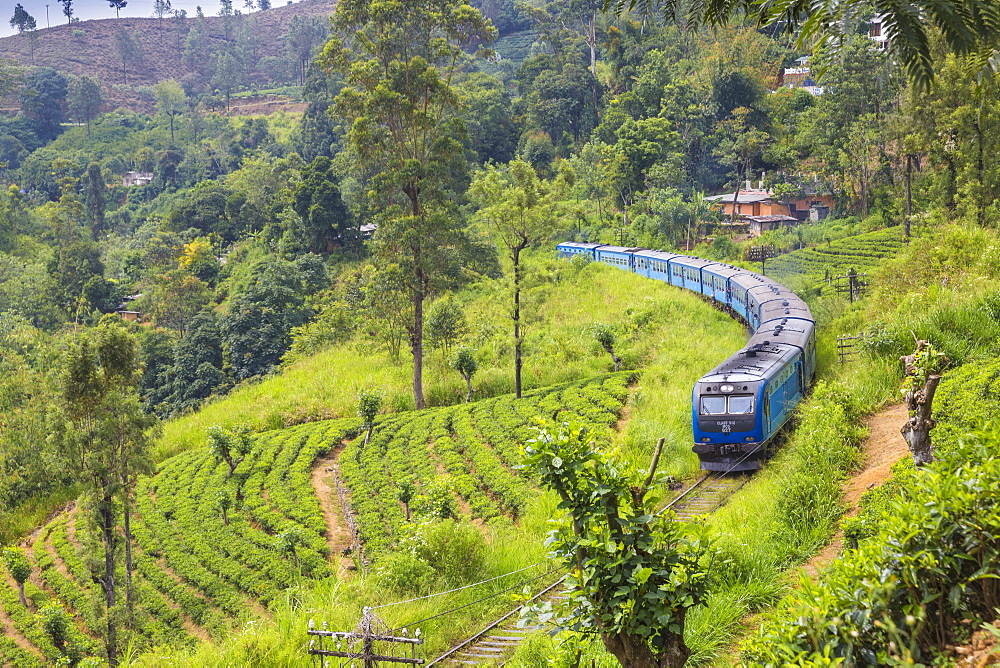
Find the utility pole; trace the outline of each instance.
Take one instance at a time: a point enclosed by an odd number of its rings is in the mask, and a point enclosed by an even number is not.
[[[49,4],[45,4],[46,10],[46,20],[47,26],[45,27],[49,28],[50,27],[49,18]]]

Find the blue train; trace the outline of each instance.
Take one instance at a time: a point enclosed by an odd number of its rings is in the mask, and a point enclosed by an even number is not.
[[[746,324],[752,334],[746,346],[699,379],[693,390],[692,415],[695,453],[699,456],[702,470],[742,471],[759,469],[769,454],[771,440],[787,421],[813,380],[816,366],[815,322],[807,305],[787,288],[751,271],[712,261],[661,251],[589,243],[563,242],[556,247],[561,257],[570,258],[578,255],[696,292],[714,301],[732,315]]]

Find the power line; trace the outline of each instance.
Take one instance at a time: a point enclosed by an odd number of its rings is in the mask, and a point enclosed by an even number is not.
[[[396,605],[414,602],[427,599],[434,597],[453,593],[501,579],[510,575],[516,574],[535,567],[544,562],[537,562],[533,564],[512,572],[507,573],[485,580],[442,592],[435,593],[411,599],[371,607],[372,610],[383,608]]]
[[[527,584],[535,581],[553,573],[560,569],[556,568],[533,578],[520,582],[505,589],[481,598],[471,602],[417,621],[406,624],[395,629],[391,632],[394,632],[417,625],[477,604],[495,597]]]

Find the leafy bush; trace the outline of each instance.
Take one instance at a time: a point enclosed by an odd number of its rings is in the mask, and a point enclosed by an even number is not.
[[[829,665],[834,658],[847,664],[900,665],[929,659],[932,651],[952,640],[962,618],[990,616],[1000,602],[1000,586],[993,575],[1000,570],[1000,493],[1000,428],[994,426],[964,438],[956,447],[946,449],[939,460],[910,478],[909,499],[896,496],[887,506],[879,532],[836,560],[821,585],[803,578],[800,591],[789,596],[780,609],[745,647],[744,660],[757,665],[776,666],[811,661]]]

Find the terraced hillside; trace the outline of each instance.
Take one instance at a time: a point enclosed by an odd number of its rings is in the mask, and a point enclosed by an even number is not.
[[[883,259],[894,256],[903,244],[903,232],[901,227],[893,227],[882,230],[845,238],[782,255],[768,262],[766,273],[780,281],[787,281],[795,277],[804,277],[812,283],[824,282],[827,277],[844,275],[852,268],[860,273],[869,272]]]
[[[635,372],[625,372],[533,391],[517,402],[510,395],[452,407],[393,415],[381,420],[366,448],[356,418],[316,422],[258,435],[249,454],[232,472],[204,446],[170,458],[155,476],[139,481],[133,525],[136,540],[137,648],[192,645],[199,640],[219,639],[249,613],[267,615],[267,607],[300,579],[320,579],[338,572],[342,550],[361,540],[365,562],[390,548],[405,517],[403,505],[395,500],[402,483],[412,481],[417,506],[421,498],[452,509],[462,520],[487,519],[501,515],[516,521],[532,494],[532,483],[514,468],[537,416],[582,421],[606,430],[618,420]],[[56,601],[72,614],[71,643],[79,655],[98,653],[102,619],[94,612],[100,593],[92,582],[82,546],[91,540],[82,520],[83,507],[73,507],[44,526],[24,545],[35,571],[26,586],[29,608],[20,605],[15,582],[9,576],[0,586],[0,665],[33,666],[58,661],[65,653],[46,635],[37,611]],[[322,478],[340,467],[344,485],[340,496]],[[355,536],[330,531],[332,524],[357,527]],[[228,497],[233,506],[223,513],[223,497]]]
[[[627,395],[626,385],[634,379],[634,372],[625,372],[533,391],[517,401],[510,395],[458,406],[401,414],[386,420],[366,448],[360,436],[349,445],[340,459],[343,475],[351,490],[354,508],[358,514],[361,536],[368,550],[377,552],[392,545],[406,516],[402,504],[385,502],[397,497],[402,482],[411,481],[429,496],[443,483],[457,494],[462,514],[474,519],[487,520],[502,515],[516,521],[528,501],[531,485],[516,469],[522,444],[533,436],[537,416],[562,421],[579,421],[605,429],[616,422]]]

